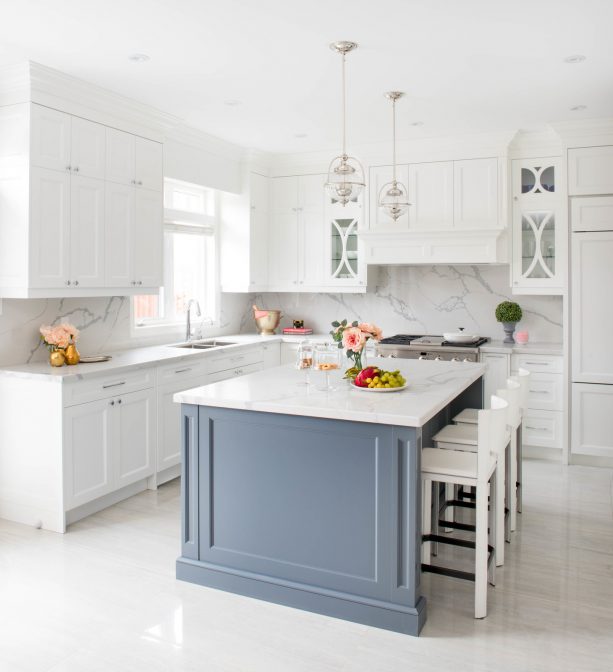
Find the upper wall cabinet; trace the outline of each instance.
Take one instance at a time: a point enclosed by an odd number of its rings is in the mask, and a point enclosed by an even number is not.
[[[494,229],[499,228],[498,168],[498,162],[496,158],[454,161],[454,227],[458,229]]]
[[[21,104],[0,109],[0,203],[6,203],[0,209],[0,296],[23,298],[31,297],[102,296],[156,290],[162,282],[163,188],[162,144],[36,104]]]
[[[568,153],[568,190],[569,196],[595,195],[613,194],[613,146],[594,147],[570,149]]]
[[[411,203],[408,214],[411,229],[451,229],[454,225],[454,163],[450,161],[418,164],[411,164],[408,168],[408,181],[409,199]]]
[[[559,158],[546,157],[542,158],[514,160],[512,164],[513,201],[512,206],[512,247],[513,251],[512,270],[512,289],[514,294],[561,294],[566,284],[567,235],[566,194],[562,163]]]

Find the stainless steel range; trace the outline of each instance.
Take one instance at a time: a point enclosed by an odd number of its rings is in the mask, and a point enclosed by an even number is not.
[[[489,341],[489,338],[482,337],[470,343],[462,344],[445,341],[442,336],[416,335],[398,335],[382,339],[377,348],[378,354],[383,357],[462,362],[478,362],[480,358],[480,346]]]

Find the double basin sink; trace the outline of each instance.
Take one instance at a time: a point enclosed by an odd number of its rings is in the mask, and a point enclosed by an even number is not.
[[[235,342],[219,340],[217,339],[200,339],[172,345],[171,347],[189,349],[206,350],[235,344]]]

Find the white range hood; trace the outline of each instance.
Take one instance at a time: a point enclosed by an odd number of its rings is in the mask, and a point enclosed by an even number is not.
[[[507,231],[503,229],[494,229],[488,230],[480,229],[476,230],[400,231],[363,231],[359,235],[363,243],[366,263],[370,265],[467,264],[499,264],[508,263]]]

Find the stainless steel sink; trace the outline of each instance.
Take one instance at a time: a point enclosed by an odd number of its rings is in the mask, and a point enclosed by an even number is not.
[[[196,340],[178,344],[175,344],[170,347],[189,349],[200,349],[204,350],[226,346],[232,345],[236,344],[234,342],[224,341],[219,340],[215,339],[205,339],[201,340]]]

